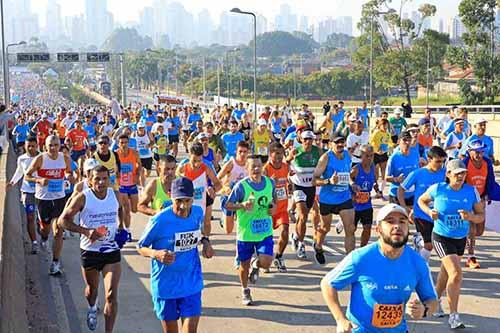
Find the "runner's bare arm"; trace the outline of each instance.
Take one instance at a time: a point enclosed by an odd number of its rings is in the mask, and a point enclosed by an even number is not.
[[[32,162],[25,174],[25,177],[26,181],[32,182],[36,182],[41,185],[44,186],[46,181],[42,178],[37,178],[33,176],[33,173],[37,171],[41,168],[42,162],[43,160],[42,155],[38,155]]]
[[[323,297],[328,306],[329,309],[336,321],[339,329],[341,328],[344,329],[340,332],[350,332],[350,328],[352,328],[352,324],[350,322],[346,317],[341,307],[338,295],[338,291],[335,288],[331,287],[327,280],[323,278],[321,282],[321,288]]]
[[[221,182],[217,177],[217,176],[214,171],[210,168],[207,168],[207,174],[213,185],[212,186],[215,192],[216,192],[220,191],[222,187],[222,183]]]
[[[122,202],[122,197],[120,196],[118,191],[114,191],[116,199],[118,200],[119,206],[118,214],[119,222],[119,229],[124,229],[125,227],[125,213],[123,209],[124,206]]]
[[[155,209],[150,208],[150,204],[153,200],[153,199],[155,192],[157,179],[153,179],[152,181],[147,184],[145,189],[141,194],[139,198],[138,207],[138,211],[146,215],[151,216],[155,215],[156,213]]]
[[[314,186],[321,186],[326,185],[330,183],[330,179],[322,179],[321,177],[325,170],[327,166],[328,162],[328,154],[323,154],[320,158],[316,167],[313,174],[313,179],[312,181]]]
[[[80,193],[67,205],[60,216],[57,221],[58,226],[66,230],[82,234],[90,238],[90,230],[86,228],[80,226],[74,223],[74,218],[78,212],[82,210],[85,204],[85,195],[82,193]]]

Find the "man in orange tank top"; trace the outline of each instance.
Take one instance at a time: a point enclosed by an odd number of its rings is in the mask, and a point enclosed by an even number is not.
[[[484,153],[487,147],[481,140],[477,139],[470,142],[467,147],[467,151],[470,158],[466,158],[465,162],[468,172],[467,171],[466,183],[475,187],[481,198],[481,202],[485,207],[487,192],[486,192],[488,173],[488,166],[484,157]],[[481,267],[475,255],[475,245],[476,237],[483,235],[485,228],[485,222],[484,220],[481,224],[470,223],[469,234],[467,238],[467,246],[468,256],[466,264],[466,267],[477,269]]]
[[[288,180],[289,170],[288,166],[284,161],[284,147],[278,142],[273,142],[270,146],[269,154],[270,160],[264,165],[264,174],[275,181],[277,202],[277,206],[275,214],[272,216],[273,220],[273,228],[276,229],[281,226],[281,231],[278,246],[273,263],[278,270],[278,271],[283,273],[287,271],[283,255],[289,240],[289,225],[288,202]]]

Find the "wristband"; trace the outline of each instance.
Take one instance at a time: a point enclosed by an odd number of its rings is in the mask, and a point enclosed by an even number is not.
[[[429,307],[428,306],[424,304],[424,309],[423,318],[426,318],[428,314]]]
[[[200,241],[202,244],[205,240],[207,243],[210,243],[210,241],[208,237],[207,236],[203,236]]]

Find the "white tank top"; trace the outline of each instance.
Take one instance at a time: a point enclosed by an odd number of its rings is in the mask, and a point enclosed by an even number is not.
[[[36,182],[35,191],[35,198],[42,200],[53,200],[65,197],[64,182],[66,167],[64,156],[60,151],[56,160],[54,160],[49,157],[47,153],[42,153],[42,166],[35,174],[35,178],[44,178],[48,179],[48,183],[46,186],[42,186]]]
[[[105,226],[108,229],[106,235],[100,239],[92,243],[90,241],[86,236],[81,235],[80,240],[80,248],[87,251],[106,253],[114,252],[120,249],[114,239],[119,223],[119,219],[118,215],[119,205],[118,201],[113,190],[109,188],[107,190],[106,198],[102,200],[96,197],[93,191],[89,187],[82,192],[85,196],[85,205],[80,213],[79,225],[85,228],[95,229],[101,226]]]
[[[147,134],[143,135],[145,136],[135,136],[138,151],[139,151],[140,158],[149,158],[153,156],[152,153],[151,149],[149,148],[150,140]]]
[[[234,157],[230,158],[232,159],[233,166],[228,178],[229,184],[231,188],[239,181],[248,176],[248,173],[245,167],[246,166],[240,166],[236,161]]]

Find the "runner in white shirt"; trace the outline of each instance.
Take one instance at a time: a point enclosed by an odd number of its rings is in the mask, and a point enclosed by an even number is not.
[[[354,132],[349,134],[346,141],[346,146],[351,156],[352,162],[354,164],[361,163],[361,147],[368,144],[369,140],[369,134],[366,130],[365,132],[363,123],[361,119],[357,118],[355,122],[355,127]]]

